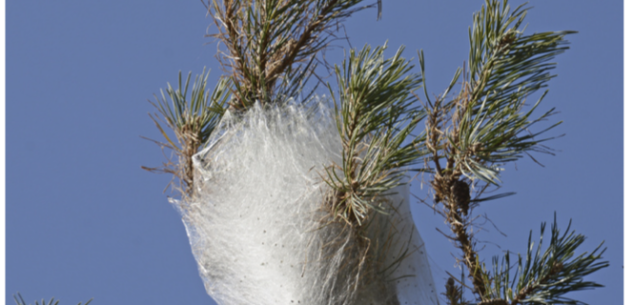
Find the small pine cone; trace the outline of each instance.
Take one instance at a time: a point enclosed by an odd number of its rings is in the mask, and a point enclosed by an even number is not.
[[[478,305],[507,305],[509,304],[506,300],[502,299],[492,299],[494,300],[489,300],[478,303]]]
[[[457,180],[451,187],[451,191],[453,198],[464,215],[468,214],[470,198],[470,189],[468,183],[461,180]]]

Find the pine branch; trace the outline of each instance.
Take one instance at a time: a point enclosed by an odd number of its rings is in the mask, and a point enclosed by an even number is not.
[[[590,253],[575,255],[575,251],[586,240],[586,236],[570,231],[571,221],[562,236],[557,224],[555,216],[551,229],[551,238],[549,246],[541,253],[545,224],[541,225],[541,236],[536,250],[532,241],[532,233],[530,232],[525,262],[519,254],[517,268],[513,277],[509,276],[512,271],[509,253],[506,253],[502,264],[499,264],[499,259],[495,257],[492,262],[493,267],[491,279],[487,284],[488,288],[487,294],[492,298],[501,299],[512,305],[523,304],[587,304],[580,301],[564,297],[566,293],[594,288],[603,286],[592,281],[584,281],[584,277],[608,266],[608,262],[604,261],[602,255],[606,249],[602,247],[603,243]]]
[[[306,80],[314,71],[314,67],[307,63],[306,72],[301,75],[291,73],[301,64],[312,61],[318,52],[323,51],[334,37],[330,30],[336,28],[342,20],[364,7],[357,7],[361,0],[209,0],[207,7],[210,14],[214,16],[214,21],[219,33],[208,36],[217,38],[226,46],[227,53],[221,55],[221,61],[229,73],[236,87],[236,101],[231,103],[234,109],[246,109],[258,99],[264,104],[280,101],[274,97],[278,94],[276,88],[280,79],[290,83]]]
[[[570,31],[536,33],[526,36],[520,26],[528,13],[524,3],[512,12],[507,1],[487,0],[481,11],[475,14],[470,37],[471,48],[469,57],[467,82],[462,91],[466,96],[459,99],[462,113],[456,114],[457,118],[453,127],[455,134],[452,143],[454,150],[453,157],[456,161],[460,171],[473,179],[479,179],[495,185],[499,180],[498,175],[501,170],[500,164],[515,161],[531,151],[550,152],[539,144],[552,138],[539,138],[540,135],[561,123],[556,123],[537,132],[529,132],[527,129],[555,114],[553,108],[540,117],[532,118],[533,112],[540,104],[547,92],[525,113],[523,110],[527,97],[541,89],[547,87],[547,82],[554,77],[550,72],[557,65],[549,61],[569,48],[563,37],[576,32]]]
[[[183,197],[192,195],[193,175],[193,157],[207,141],[219,122],[225,110],[231,87],[230,81],[224,78],[219,81],[211,93],[207,88],[208,73],[203,70],[202,75],[195,77],[190,98],[186,98],[191,78],[190,72],[183,87],[182,74],[179,73],[178,89],[172,88],[170,84],[167,85],[166,94],[162,91],[160,97],[155,95],[156,103],[149,101],[158,111],[162,117],[149,115],[167,142],[165,143],[153,141],[163,148],[171,150],[176,154],[178,161],[174,162],[166,156],[168,161],[161,167],[154,168],[142,167],[143,169],[154,172],[162,172],[172,174],[180,184],[175,186],[181,193]],[[161,124],[162,119],[165,125],[173,131],[176,139],[173,141]]]
[[[350,224],[362,225],[370,210],[381,210],[381,198],[386,192],[402,183],[401,178],[409,165],[415,164],[424,153],[419,146],[425,140],[423,136],[415,138],[409,143],[405,142],[415,127],[422,119],[424,114],[419,108],[414,106],[414,98],[411,92],[420,85],[421,79],[417,76],[406,75],[413,67],[401,57],[402,47],[393,58],[386,60],[382,57],[387,45],[372,50],[367,46],[357,53],[351,50],[349,59],[344,60],[342,69],[335,66],[338,84],[338,99],[331,89],[335,104],[336,122],[343,146],[341,167],[333,166],[327,168],[325,180],[333,190],[334,195],[330,203],[334,213]]]
[[[433,102],[429,97],[424,83],[427,111],[429,115],[426,126],[427,141],[426,145],[431,153],[425,163],[435,165],[435,173],[430,183],[435,193],[435,204],[441,202],[444,208],[442,213],[451,229],[456,247],[462,251],[461,261],[466,265],[478,298],[483,301],[492,301],[487,288],[489,277],[479,260],[473,236],[469,233],[469,215],[477,202],[501,197],[501,195],[487,198],[471,198],[470,191],[475,188],[475,182],[479,180],[485,183],[479,194],[490,184],[498,185],[500,172],[504,163],[515,161],[531,151],[549,152],[538,145],[550,138],[540,138],[541,134],[561,123],[556,123],[538,132],[529,132],[529,128],[553,115],[554,109],[547,111],[544,115],[534,118],[532,114],[543,99],[544,95],[527,112],[522,111],[528,96],[547,86],[547,82],[555,76],[549,73],[556,65],[549,61],[567,49],[565,36],[574,32],[570,31],[537,33],[526,36],[521,26],[528,10],[522,5],[511,11],[507,1],[487,0],[479,13],[474,14],[473,26],[470,32],[470,53],[468,62],[463,69],[458,69],[446,91]],[[447,101],[446,97],[457,81],[459,74],[463,75],[462,87],[456,97]],[[424,81],[424,57],[420,52],[420,60]]]
[[[468,99],[467,88],[462,88],[460,96],[449,103],[445,103],[446,96],[455,84],[462,70],[458,68],[448,88],[436,101],[432,103],[426,92],[426,84],[424,88],[428,106],[426,107],[429,114],[426,124],[426,146],[431,153],[430,159],[436,166],[434,175],[430,184],[433,188],[435,193],[435,204],[442,202],[444,210],[440,212],[445,218],[453,234],[451,238],[462,253],[461,261],[466,265],[469,277],[473,283],[474,291],[481,299],[485,299],[487,274],[483,270],[475,247],[475,243],[472,235],[468,233],[467,215],[470,209],[470,184],[460,179],[463,173],[454,165],[460,161],[455,158],[456,147],[452,144],[457,141],[458,134],[453,130],[446,129],[442,131],[443,124],[449,124],[448,115],[453,111],[452,124],[458,122],[464,117],[463,105]],[[421,51],[419,57],[422,74],[424,78],[424,57]],[[445,159],[446,165],[443,169],[440,164],[441,159]]]

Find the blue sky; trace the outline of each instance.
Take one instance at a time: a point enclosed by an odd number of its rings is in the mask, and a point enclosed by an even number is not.
[[[6,301],[13,304],[11,295],[19,290],[27,301],[55,296],[67,305],[94,298],[93,304],[214,304],[203,289],[179,214],[170,206],[162,192],[170,177],[141,171],[140,165],[157,166],[164,160],[159,148],[140,137],[160,138],[147,114],[154,111],[147,101],[169,82],[176,83],[178,71],[200,73],[205,66],[212,69],[210,79],[216,80],[222,73],[215,57],[217,42],[203,36],[211,21],[200,1],[150,1],[8,0],[6,6],[6,76]],[[506,250],[525,252],[529,230],[538,231],[540,222],[551,222],[555,211],[561,225],[573,219],[572,229],[589,237],[582,250],[590,251],[604,239],[611,267],[587,278],[607,287],[572,295],[589,304],[617,304],[623,301],[622,271],[623,261],[623,167],[622,1],[531,1],[527,32],[572,29],[580,32],[568,37],[572,48],[556,59],[559,65],[542,109],[555,107],[560,113],[554,118],[565,122],[550,135],[565,135],[546,144],[557,150],[556,156],[537,155],[544,168],[526,159],[509,165],[502,175],[503,191],[515,191],[517,195],[484,204],[479,211],[486,214],[507,237],[500,235],[490,224],[480,236],[485,258]],[[391,54],[401,45],[406,45],[405,57],[414,58],[417,49],[425,50],[428,84],[432,93],[440,93],[468,54],[468,27],[483,1],[384,1],[382,20],[376,21],[376,9],[360,12],[344,24],[352,47],[376,46],[389,40]],[[431,257],[436,284],[442,288],[447,270],[457,274],[452,253],[459,253],[435,228],[445,229],[444,221],[422,204],[413,203],[412,212]],[[331,63],[341,62],[343,48],[332,48],[326,56]],[[509,1],[515,8],[521,1]],[[348,49],[347,41],[338,44]]]

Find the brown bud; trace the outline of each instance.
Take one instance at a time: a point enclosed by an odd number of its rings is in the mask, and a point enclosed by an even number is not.
[[[464,215],[468,214],[470,199],[470,188],[467,182],[461,180],[457,180],[451,187],[451,192],[453,199],[458,206],[461,210]]]

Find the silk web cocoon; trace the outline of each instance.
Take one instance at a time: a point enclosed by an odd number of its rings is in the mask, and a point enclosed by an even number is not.
[[[439,304],[423,242],[413,223],[409,207],[408,183],[385,195],[385,213],[374,213],[359,238],[359,231],[335,219],[323,204],[330,187],[321,179],[324,167],[340,161],[341,143],[331,112],[322,102],[311,108],[294,104],[264,109],[258,106],[241,115],[226,114],[206,148],[194,157],[196,195],[186,202],[175,202],[182,215],[195,259],[208,294],[220,305],[260,304],[265,305],[294,304],[320,305]]]

